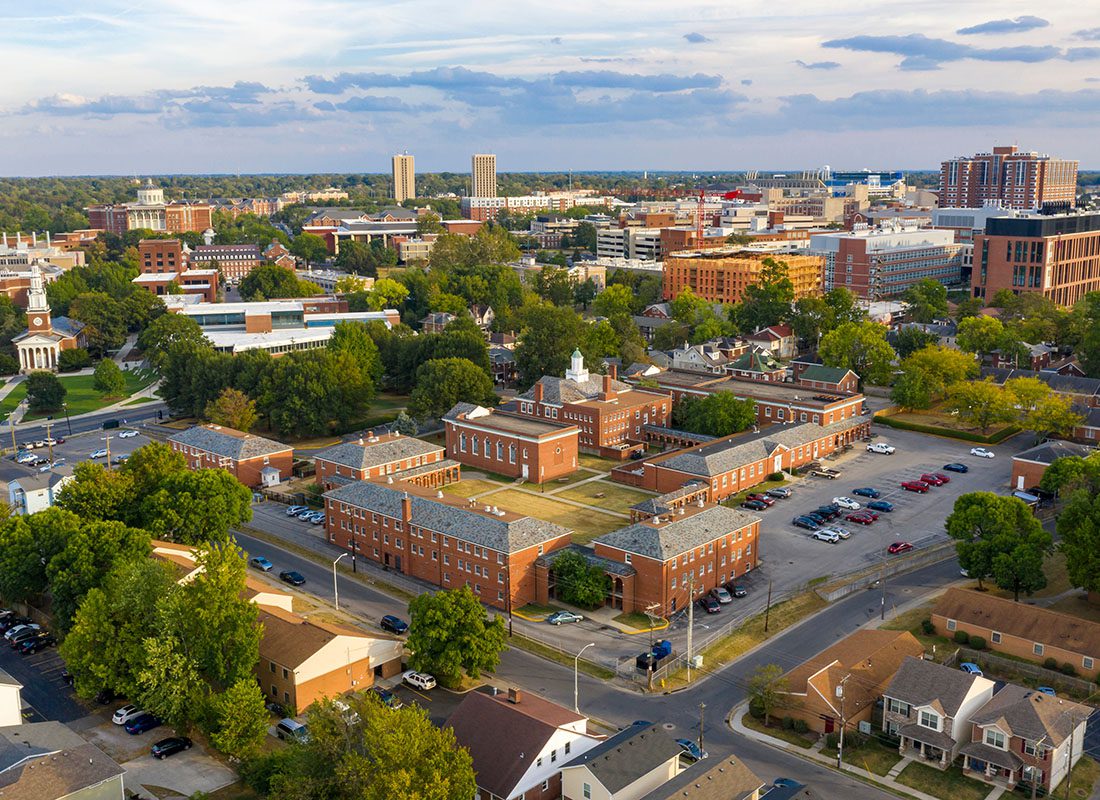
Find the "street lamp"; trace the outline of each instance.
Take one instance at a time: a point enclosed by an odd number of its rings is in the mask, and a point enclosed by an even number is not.
[[[66,419],[69,437],[73,435],[71,426],[71,422],[67,406],[67,403],[63,402],[62,404]]]
[[[575,712],[579,714],[579,686],[578,682],[579,660],[584,651],[591,647],[595,646],[595,643],[589,643],[582,648],[575,657],[574,682],[574,706]]]
[[[337,565],[340,560],[349,555],[348,553],[343,553],[333,561],[333,573],[334,593],[335,607],[339,611],[338,585],[337,584]]]

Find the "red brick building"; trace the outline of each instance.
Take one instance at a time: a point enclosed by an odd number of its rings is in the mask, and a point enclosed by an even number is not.
[[[451,457],[464,465],[537,483],[553,480],[574,473],[578,466],[579,429],[576,425],[555,423],[496,412],[468,403],[459,403],[443,417],[446,434],[447,452]]]
[[[361,480],[324,493],[326,515],[325,530],[330,542],[391,569],[447,589],[468,585],[482,602],[501,609],[523,606],[535,599],[534,561],[540,556],[570,544],[570,531],[558,525],[461,498],[435,493],[403,480],[391,485]]]
[[[445,448],[417,438],[397,433],[387,433],[377,436],[371,432],[367,437],[341,443],[320,451],[315,455],[316,477],[324,492],[351,482],[393,476],[402,480],[417,476],[419,484],[432,488],[456,481],[461,476],[458,463],[445,459]]]
[[[159,296],[170,294],[174,286],[181,294],[197,294],[206,302],[216,302],[218,293],[218,272],[211,269],[189,269],[189,261],[187,253],[179,239],[142,239],[138,245],[140,274],[131,282]]]
[[[1058,159],[1034,152],[1020,152],[1016,146],[993,147],[993,153],[980,153],[971,157],[962,156],[942,162],[938,203],[940,208],[980,208],[988,201],[1000,201],[1008,207],[1016,209],[1035,209],[1047,204],[1063,204],[1069,207],[1075,206],[1078,161]]]
[[[168,443],[173,450],[183,454],[190,469],[221,468],[226,470],[246,486],[253,488],[275,484],[290,478],[293,461],[293,448],[282,443],[226,427],[209,424],[191,427],[187,430],[169,437]]]
[[[193,248],[189,256],[189,261],[192,266],[212,269],[217,267],[226,281],[236,282],[245,277],[255,268],[264,263],[264,255],[255,244],[236,244],[234,245],[200,245]]]
[[[1095,452],[1094,447],[1065,441],[1052,440],[1016,454],[1012,457],[1011,489],[1024,490],[1031,487],[1038,486],[1047,468],[1060,457],[1076,457],[1085,458]]]

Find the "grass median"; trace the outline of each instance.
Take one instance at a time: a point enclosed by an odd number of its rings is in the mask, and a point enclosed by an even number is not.
[[[533,654],[568,667],[572,669],[574,665],[574,656],[563,652],[553,647],[519,634],[515,634],[506,640],[508,645],[522,649]],[[602,680],[609,680],[615,677],[616,673],[609,669],[582,659],[577,663],[579,671]]]

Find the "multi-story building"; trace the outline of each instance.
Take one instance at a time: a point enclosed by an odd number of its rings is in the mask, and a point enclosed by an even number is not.
[[[217,301],[218,285],[218,272],[214,269],[189,269],[189,252],[178,239],[143,239],[138,242],[139,260],[139,274],[131,282],[159,296],[167,296],[176,290],[185,295],[197,295],[203,302],[212,303]]]
[[[165,201],[163,188],[155,187],[149,179],[145,185],[137,190],[137,201],[133,203],[117,204],[98,204],[86,208],[90,227],[122,235],[129,230],[144,229],[177,233],[192,231],[200,232],[212,227],[212,206],[206,201]]]
[[[972,292],[975,297],[990,299],[1002,288],[1017,293],[1037,293],[1046,296],[1059,306],[1072,307],[1089,292],[1100,290],[1100,212],[989,218],[984,233],[975,236],[972,275]]]
[[[391,485],[361,480],[324,493],[326,515],[325,530],[329,541],[344,549],[399,572],[447,589],[467,585],[482,602],[500,609],[522,606],[535,600],[534,562],[538,557],[570,544],[570,531],[558,525],[465,499],[433,492],[402,480]]]
[[[401,203],[408,199],[416,198],[414,156],[406,154],[394,155],[391,160],[394,191],[393,197],[397,203]]]
[[[528,390],[501,408],[523,416],[576,425],[580,429],[579,444],[581,450],[615,458],[627,458],[631,453],[645,451],[645,429],[647,425],[666,426],[671,414],[671,397],[668,391],[638,388],[617,380],[614,370],[608,375],[591,375],[585,367],[582,354],[577,350],[571,356],[571,366],[563,378],[544,376]]]
[[[902,294],[911,286],[925,279],[932,279],[946,285],[957,284],[961,279],[963,245],[956,242],[954,231],[902,226],[896,223],[885,228],[873,229],[865,225],[858,225],[848,232],[814,234],[811,238],[810,251],[824,257],[824,291],[839,287],[847,288],[862,299],[873,301]]]
[[[579,205],[588,206],[602,205],[610,207],[614,202],[614,198],[607,196],[596,196],[584,191],[561,191],[517,196],[471,196],[461,198],[461,212],[468,222],[482,222],[493,219],[502,211],[517,214],[537,214],[545,212],[563,212]],[[444,226],[449,227],[445,221]]]
[[[0,267],[0,293],[8,296],[17,307],[26,308],[28,301],[28,294],[34,272],[29,264],[25,267]],[[48,284],[58,279],[64,273],[61,269],[44,262],[35,262],[33,266],[39,270],[39,274],[44,284]]]
[[[447,451],[451,458],[467,466],[536,483],[543,483],[574,473],[578,466],[578,450],[579,430],[578,425],[557,423],[498,412],[469,403],[459,403],[444,415]]]
[[[470,197],[477,198],[496,198],[497,191],[496,156],[492,154],[474,154],[472,158],[471,167],[471,186]]]
[[[653,261],[660,261],[662,257],[662,229],[645,227],[604,228],[597,231],[597,258],[615,258],[638,259]]]
[[[184,457],[190,469],[220,468],[226,470],[244,485],[253,488],[273,485],[290,478],[293,462],[293,447],[270,439],[218,425],[207,424],[194,426],[167,439],[169,446]]]
[[[793,254],[775,255],[737,246],[697,251],[683,251],[667,255],[664,260],[663,298],[667,300],[673,299],[686,288],[691,288],[694,294],[711,302],[734,303],[739,302],[746,287],[757,282],[766,259],[774,259],[785,263],[797,298],[820,294],[825,259],[821,256]]]
[[[980,153],[972,157],[962,156],[942,162],[941,167],[939,202],[940,208],[979,208],[987,201],[1001,201],[1011,209],[1036,209],[1048,205],[1071,207],[1075,205],[1078,162],[1074,160],[1065,160],[1034,152],[1022,152],[1015,146],[994,147],[992,153]]]
[[[402,480],[410,479],[412,471],[418,476],[429,474],[436,475],[436,480],[427,484],[417,481],[421,485],[438,486],[459,479],[459,465],[445,458],[446,453],[444,447],[416,438],[394,433],[375,435],[372,431],[367,437],[341,443],[320,451],[314,456],[317,481],[325,491],[356,481],[392,477]]]
[[[179,239],[143,239],[138,242],[139,264],[139,272],[143,274],[156,273],[178,273],[187,268],[187,259],[184,253],[183,246]]]
[[[21,371],[25,373],[37,370],[57,371],[61,352],[86,346],[85,323],[62,316],[52,317],[43,279],[39,266],[36,262],[30,266],[30,282],[27,292],[26,318],[28,327],[26,331],[11,338],[16,349]]]
[[[236,283],[245,277],[254,269],[264,263],[264,256],[259,247],[253,244],[235,244],[233,245],[199,245],[191,249],[188,255],[188,262],[193,268],[212,269],[217,268],[225,280],[231,283]]]
[[[33,262],[64,270],[85,264],[85,255],[83,250],[70,247],[62,234],[52,236],[47,230],[41,240],[36,232],[32,232],[28,238],[20,232],[11,237],[5,232],[0,234],[0,269],[5,270],[25,271]],[[86,244],[88,240],[84,240],[81,244]]]

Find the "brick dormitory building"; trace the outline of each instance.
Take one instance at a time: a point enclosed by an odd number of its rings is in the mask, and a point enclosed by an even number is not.
[[[316,478],[323,492],[356,481],[392,477],[429,488],[434,488],[459,480],[459,463],[446,458],[444,447],[416,438],[394,433],[375,435],[371,432],[367,437],[341,443],[325,449],[315,454]]]
[[[444,416],[447,450],[457,461],[468,466],[537,483],[554,480],[575,472],[578,467],[578,446],[580,431],[577,425],[553,422],[498,412],[468,403],[459,403]]]
[[[168,438],[171,449],[183,455],[190,469],[217,468],[225,469],[243,484],[251,488],[274,485],[290,477],[293,465],[293,446],[223,426],[209,424],[194,426]]]

